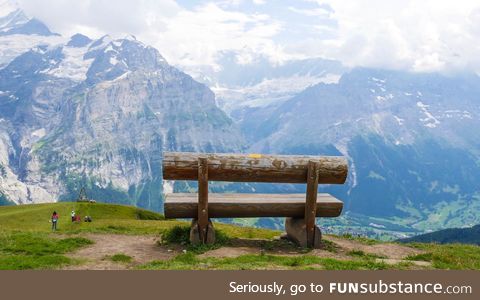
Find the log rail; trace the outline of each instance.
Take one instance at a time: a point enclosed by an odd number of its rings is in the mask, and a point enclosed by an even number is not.
[[[333,156],[298,156],[276,155],[244,154],[205,154],[178,152],[165,152],[163,159],[163,178],[167,180],[198,180],[198,160],[200,156],[208,160],[208,181],[248,182],[293,183],[306,183],[307,179],[308,164],[309,160],[318,164],[318,183],[329,184],[342,184],[346,181],[348,170],[347,160],[343,157]]]

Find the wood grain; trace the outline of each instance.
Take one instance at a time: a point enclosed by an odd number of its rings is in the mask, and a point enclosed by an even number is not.
[[[317,206],[316,204],[317,200],[318,182],[319,173],[318,170],[318,163],[314,161],[309,161],[308,165],[307,180],[306,202],[305,207],[305,217],[306,229],[307,247],[313,247],[314,242],[315,226],[316,210]]]
[[[303,218],[305,211],[305,194],[224,194],[209,193],[209,217],[214,218],[236,218],[259,217],[292,217]],[[165,218],[196,218],[198,210],[198,197],[196,193],[174,193],[172,194],[167,194],[164,205]],[[316,217],[336,217],[340,215],[343,208],[343,202],[328,194],[318,194],[317,197]]]
[[[253,182],[301,183],[306,183],[307,173],[307,166],[309,161],[314,161],[318,163],[319,177],[319,183],[328,184],[343,184],[347,178],[348,168],[347,161],[344,157],[330,156],[304,156],[245,154],[205,154],[181,152],[164,152],[163,163],[163,178],[169,180],[198,180],[198,159],[200,156],[208,158],[208,172],[210,181]]]
[[[198,160],[198,209],[197,213],[198,225],[200,240],[203,244],[206,242],[208,221],[208,168],[208,162],[206,158],[200,157]]]

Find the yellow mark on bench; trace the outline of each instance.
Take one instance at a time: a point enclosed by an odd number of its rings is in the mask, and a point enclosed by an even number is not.
[[[256,159],[261,158],[262,158],[262,154],[249,154],[248,157],[251,158],[258,158]]]

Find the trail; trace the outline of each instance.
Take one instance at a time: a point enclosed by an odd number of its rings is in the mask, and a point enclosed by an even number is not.
[[[70,254],[68,256],[75,259],[79,259],[86,262],[78,265],[66,266],[65,269],[90,270],[116,270],[129,269],[141,264],[156,260],[165,260],[170,259],[179,254],[181,250],[174,246],[170,247],[164,246],[160,246],[157,242],[159,238],[154,236],[136,235],[102,234],[87,234],[81,236],[91,240],[95,243]],[[132,263],[121,263],[111,261],[108,257],[117,254],[123,254],[132,257]]]
[[[137,235],[103,234],[84,234],[80,235],[91,240],[95,243],[68,255],[69,257],[80,260],[80,264],[67,266],[63,269],[76,270],[119,270],[132,269],[139,265],[156,260],[168,260],[173,258],[184,251],[184,247],[177,245],[159,245],[159,236]],[[384,257],[376,260],[389,264],[395,264],[403,262],[409,262],[413,264],[413,268],[422,268],[430,266],[429,262],[404,260],[409,256],[424,253],[420,250],[395,243],[384,243],[368,245],[358,241],[345,239],[333,236],[325,236],[325,239],[334,244],[335,251],[324,249],[316,249],[306,253],[305,250],[293,247],[286,241],[276,241],[274,247],[264,247],[268,241],[259,239],[234,239],[229,245],[197,255],[201,258],[232,258],[248,254],[268,254],[286,256],[297,256],[306,254],[321,257],[343,260],[354,260],[348,253],[355,250]],[[132,257],[131,263],[112,262],[108,257],[117,254],[123,254]]]

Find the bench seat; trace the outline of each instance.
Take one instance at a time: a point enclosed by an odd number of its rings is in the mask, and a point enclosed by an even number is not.
[[[294,217],[303,218],[305,214],[305,194],[244,194],[208,193],[208,213],[210,218],[236,218],[259,217]],[[198,193],[172,193],[166,195],[164,206],[165,218],[196,218],[198,213]],[[340,215],[343,208],[343,202],[328,194],[322,193],[317,195],[316,212],[316,217],[336,217]]]

